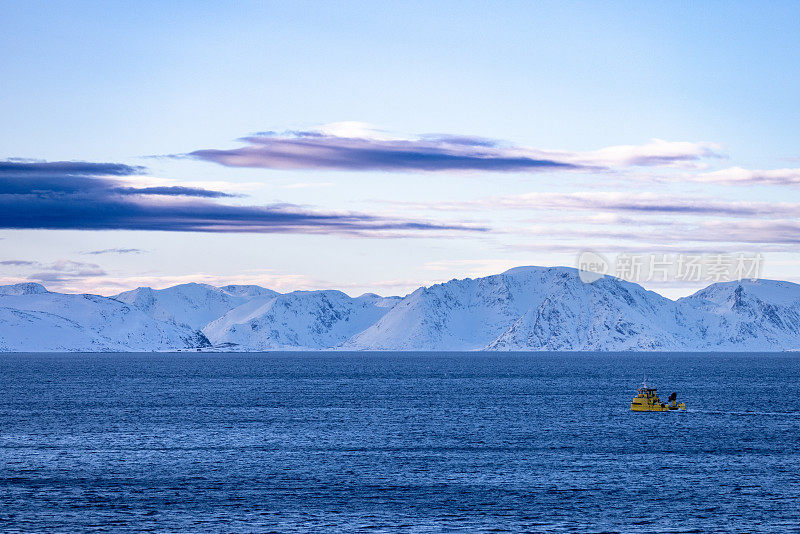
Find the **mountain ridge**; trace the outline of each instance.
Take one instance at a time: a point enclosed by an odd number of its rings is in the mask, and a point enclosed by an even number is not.
[[[337,290],[295,291],[286,294],[253,285],[182,284],[163,289],[142,287],[110,297],[56,293],[35,282],[0,286],[0,352],[65,351],[277,350],[554,351],[783,351],[800,349],[800,284],[765,279],[714,283],[688,296],[673,301],[634,283],[604,275],[589,283],[582,281],[576,268],[524,266],[486,277],[457,279],[419,288],[403,297],[382,297],[368,292],[355,298]]]

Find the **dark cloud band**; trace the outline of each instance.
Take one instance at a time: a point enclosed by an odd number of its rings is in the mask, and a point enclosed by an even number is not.
[[[246,167],[280,169],[310,169],[399,172],[437,171],[444,172],[475,171],[489,172],[582,171],[607,171],[639,166],[693,167],[700,159],[725,157],[717,144],[705,142],[672,142],[656,139],[641,145],[619,145],[586,152],[528,148],[508,145],[496,140],[472,136],[441,134],[420,135],[413,138],[387,138],[379,132],[355,123],[343,123],[314,131],[262,132],[240,139],[246,146],[233,149],[206,149],[192,152],[187,156],[232,167]]]
[[[235,196],[223,192],[184,187],[155,187],[137,188],[124,186],[116,179],[93,174],[101,172],[96,165],[106,166],[113,165],[72,162],[55,164],[37,163],[35,169],[28,163],[5,161],[0,169],[0,228],[11,229],[135,230],[195,232],[316,233],[376,235],[381,232],[416,231],[487,231],[484,227],[389,218],[357,213],[322,213],[292,205],[244,206],[217,203],[212,199]]]
[[[5,161],[0,161],[0,176],[11,174],[18,175],[44,175],[63,176],[68,175],[91,176],[129,176],[143,173],[145,169],[139,166],[133,166],[117,163],[84,162],[78,161],[61,161],[57,162],[33,161],[18,159],[10,159]]]
[[[122,187],[114,188],[113,192],[125,195],[152,195],[175,196],[184,196],[206,198],[231,198],[241,196],[218,191],[179,186],[158,186],[156,187],[135,188],[133,187]]]
[[[144,187],[139,188],[120,184],[120,178],[141,174],[145,168],[113,163],[71,162],[23,162],[16,160],[0,161],[0,194],[22,195],[26,194],[47,195],[93,194],[98,195],[143,195],[180,196],[206,198],[221,198],[238,196],[223,192],[198,188],[178,186]]]
[[[497,146],[495,142],[486,139],[448,135],[425,136],[417,140],[384,140],[340,137],[311,132],[293,132],[279,136],[269,133],[243,138],[250,146],[228,150],[211,149],[194,151],[188,156],[233,167],[254,167],[280,169],[313,169],[375,171],[469,171],[508,172],[579,169],[583,166],[557,160],[519,155]]]

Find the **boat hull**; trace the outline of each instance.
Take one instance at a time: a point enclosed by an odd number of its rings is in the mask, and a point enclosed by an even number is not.
[[[655,403],[651,404],[647,403],[638,403],[635,401],[631,403],[631,411],[649,412],[656,411],[654,412],[669,411],[685,411],[685,403],[669,404],[671,403]]]

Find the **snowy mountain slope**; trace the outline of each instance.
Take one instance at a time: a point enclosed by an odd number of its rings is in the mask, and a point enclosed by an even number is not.
[[[375,324],[346,343],[345,348],[364,350],[467,350],[480,347],[483,339],[484,345],[502,333],[504,328],[519,317],[526,309],[525,303],[520,301],[514,280],[498,275],[479,279],[452,280],[446,283],[418,289],[404,298]]]
[[[154,290],[148,287],[142,287],[116,295],[114,298],[138,309],[157,320],[190,327],[198,331],[210,322],[218,318],[230,310],[254,298],[262,298],[266,296],[276,296],[276,292],[256,286],[227,286],[220,288],[204,284],[187,283],[160,290]]]
[[[4,352],[95,351],[116,350],[110,344],[99,338],[92,332],[85,329],[80,325],[63,317],[45,312],[19,310],[0,306],[0,324],[3,328],[0,334],[0,351]]]
[[[577,270],[563,267],[555,268],[525,267],[510,270],[502,274],[476,279],[456,280],[417,290],[399,303],[377,323],[348,342],[345,347],[366,350],[388,350],[392,348],[407,350],[620,350],[626,349],[659,350],[679,349],[682,345],[678,335],[678,318],[674,317],[672,301],[629,283],[608,276],[587,285],[579,279]]]
[[[538,305],[534,303],[511,327],[484,348],[491,350],[582,350],[597,351],[620,350],[680,350],[685,348],[685,340],[682,335],[681,318],[676,316],[673,302],[641,287],[612,277],[605,277],[588,284],[581,282],[576,272],[564,271],[547,281],[545,298]]]
[[[262,297],[273,297],[278,295],[278,292],[256,285],[229,285],[220,287],[219,289],[235,297],[253,298]]]
[[[137,351],[170,350],[208,346],[208,342],[202,334],[192,329],[160,322],[117,300],[100,296],[50,293],[36,283],[23,288],[19,285],[0,287],[0,351]]]
[[[48,290],[43,285],[36,283],[20,283],[18,284],[0,286],[0,295],[17,295],[40,294],[48,293]]]
[[[634,284],[607,276],[588,284],[581,281],[575,268],[522,267],[484,278],[456,280],[419,289],[403,298],[365,294],[355,299],[339,291],[299,291],[283,295],[257,286],[225,286],[220,288],[199,284],[186,284],[162,290],[142,288],[112,297],[54,294],[35,282],[0,287],[0,351],[133,351],[172,350],[200,347],[253,351],[264,350],[594,350],[775,351],[800,349],[800,284],[767,280],[717,283],[675,302]]]
[[[270,298],[266,297],[252,300],[233,309],[204,328],[203,332],[215,346],[226,346],[242,350],[300,349],[327,349],[336,347],[357,333],[367,328],[385,314],[399,298],[394,297],[384,298],[369,293],[354,299],[339,291],[327,290],[323,291],[299,291]]]
[[[694,345],[697,350],[771,351],[776,350],[795,350],[800,348],[800,285],[788,282],[768,280],[739,281],[714,284],[690,296],[678,300],[676,304],[679,308],[691,310],[696,318],[696,332]]]

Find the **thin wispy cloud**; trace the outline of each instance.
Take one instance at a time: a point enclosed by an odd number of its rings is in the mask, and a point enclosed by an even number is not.
[[[315,233],[382,237],[421,232],[462,231],[483,232],[488,228],[469,224],[438,222],[400,218],[390,218],[360,213],[321,212],[290,204],[274,204],[262,206],[227,205],[212,199],[231,196],[223,192],[183,187],[122,187],[114,178],[101,174],[108,168],[118,176],[128,176],[142,172],[140,168],[80,162],[56,163],[30,163],[7,160],[0,169],[0,228],[15,229],[134,230],[189,232]]]
[[[692,168],[700,166],[701,161],[707,159],[720,159],[726,157],[720,144],[708,142],[667,141],[659,139],[653,139],[648,142],[640,145],[619,145],[606,147],[596,150],[583,152],[567,151],[541,150],[537,152],[561,160],[585,166],[602,167],[613,169],[633,167],[685,167]]]
[[[37,262],[25,260],[5,260],[0,262],[0,266],[32,266],[37,265]]]
[[[800,244],[800,220],[777,220],[765,221],[757,220],[739,221],[715,220],[713,221],[704,221],[701,227],[703,231],[697,236],[697,240],[708,241],[715,240],[757,244],[766,243],[779,243],[795,245]]]
[[[0,266],[21,268],[14,271],[26,273],[26,279],[41,282],[50,282],[59,283],[67,281],[81,280],[108,275],[98,264],[81,262],[63,259],[48,263],[26,260],[8,260],[0,261]]]
[[[800,216],[800,203],[786,202],[725,201],[706,197],[689,197],[661,195],[653,193],[608,192],[587,192],[565,193],[538,192],[525,194],[491,197],[470,201],[427,203],[401,202],[389,202],[389,204],[421,210],[464,211],[505,209],[516,210],[549,210],[590,212],[593,216],[605,212],[612,213],[667,214],[698,216],[726,216],[744,218],[776,218]]]
[[[460,172],[465,171],[518,172],[586,170],[606,170],[621,167],[646,166],[693,166],[702,159],[721,157],[721,146],[705,142],[671,142],[655,139],[643,145],[621,145],[583,152],[529,148],[510,145],[497,140],[462,135],[440,134],[427,134],[409,137],[388,136],[382,132],[352,123],[345,123],[346,127],[332,125],[304,131],[262,132],[241,139],[247,146],[231,149],[204,149],[188,153],[190,157],[232,167],[402,172]]]
[[[43,264],[41,267],[45,270],[28,275],[29,279],[41,282],[60,282],[77,279],[83,279],[104,276],[107,274],[99,265],[91,263],[86,263],[67,260],[60,260],[50,264]]]
[[[671,244],[681,247],[694,246],[698,243],[731,244],[752,244],[761,247],[767,245],[785,245],[780,250],[793,252],[800,241],[800,222],[792,220],[763,221],[719,219],[699,221],[695,223],[676,223],[667,228],[646,229],[641,226],[590,229],[584,228],[557,228],[547,225],[526,227],[515,230],[517,234],[543,237],[549,240],[574,239],[584,247],[591,243],[590,249],[600,240],[609,243],[628,243],[633,242],[659,246]],[[647,250],[646,246],[638,250]]]
[[[716,184],[734,185],[757,185],[780,186],[800,186],[800,168],[787,168],[766,170],[764,169],[746,169],[739,167],[733,167],[694,175],[691,179],[694,181]]]
[[[108,249],[97,250],[91,251],[85,251],[80,253],[86,255],[95,255],[116,254],[120,255],[133,254],[142,254],[148,251],[136,248],[110,248]]]
[[[504,244],[501,248],[507,252],[517,255],[524,252],[529,253],[566,254],[573,258],[577,255],[588,250],[606,254],[629,253],[658,254],[712,254],[754,252],[772,252],[786,252],[790,251],[789,245],[762,244],[757,247],[735,243],[673,243],[631,242],[623,243],[611,240],[601,241],[599,236],[594,236],[590,243],[580,240],[568,241],[564,240],[556,241],[543,240],[531,243],[513,244]]]

